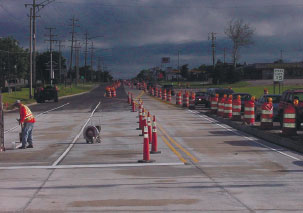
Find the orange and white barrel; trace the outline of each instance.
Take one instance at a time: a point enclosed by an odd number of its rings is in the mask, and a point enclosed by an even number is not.
[[[155,88],[155,97],[159,97],[158,96],[159,91],[158,88]]]
[[[188,92],[185,92],[183,95],[183,107],[189,107],[189,96]]]
[[[176,98],[176,105],[181,106],[182,106],[182,99],[181,92],[178,92]]]
[[[162,98],[162,90],[161,87],[158,91],[158,98]]]
[[[166,101],[167,97],[167,92],[165,88],[163,91],[162,100]]]
[[[273,127],[273,106],[272,102],[265,102],[262,106],[261,118],[261,122],[260,127],[262,129],[272,129]]]
[[[171,94],[171,90],[169,90],[167,96],[167,102],[171,102],[171,97],[172,99]]]
[[[224,113],[224,102],[225,104],[226,95],[223,96],[225,97],[220,98],[218,104],[218,108],[217,115],[223,117]]]
[[[254,125],[255,121],[255,102],[252,100],[248,101],[245,102],[244,111],[244,122],[250,125]]]
[[[211,112],[212,114],[216,114],[216,113],[218,109],[218,94],[216,94],[216,96],[211,98]]]
[[[192,92],[190,96],[189,105],[189,106],[191,109],[195,109],[195,92]]]
[[[292,105],[290,103],[284,111],[283,115],[283,119],[282,134],[288,136],[290,136],[297,135],[296,120],[296,108]]]
[[[239,95],[237,98],[233,100],[232,111],[232,120],[237,121],[241,121],[241,98]]]
[[[226,118],[230,118],[228,119],[232,118],[232,95],[230,96],[225,100],[224,105],[224,112],[223,117]]]

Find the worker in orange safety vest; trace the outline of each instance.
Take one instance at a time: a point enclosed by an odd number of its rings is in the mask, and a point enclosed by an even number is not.
[[[17,100],[14,105],[14,106],[19,108],[20,119],[17,119],[22,128],[22,146],[18,149],[33,148],[33,146],[32,133],[35,121],[35,119],[31,111],[26,105],[22,104],[20,100]],[[26,143],[28,143],[28,146],[26,146]]]

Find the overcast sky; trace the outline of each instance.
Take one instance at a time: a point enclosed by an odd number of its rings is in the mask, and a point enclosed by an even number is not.
[[[211,64],[211,42],[207,39],[210,32],[216,32],[217,58],[223,60],[223,49],[227,47],[227,61],[231,62],[230,50],[232,45],[223,32],[229,20],[239,18],[248,23],[255,29],[254,45],[241,49],[241,55],[240,62],[254,63],[259,62],[272,62],[280,58],[280,50],[283,50],[283,59],[289,62],[303,60],[303,14],[303,0],[56,0],[38,12],[41,17],[37,19],[37,44],[39,52],[47,50],[48,46],[44,41],[46,32],[45,27],[56,27],[54,33],[58,35],[58,39],[65,40],[64,54],[69,61],[71,23],[70,19],[74,16],[79,20],[77,30],[77,39],[82,40],[82,48],[85,31],[89,32],[89,37],[104,36],[93,39],[96,49],[94,66],[96,66],[96,56],[102,57],[102,61],[116,78],[124,78],[133,77],[142,69],[160,66],[161,57],[171,57],[171,66],[176,67],[178,51],[180,51],[180,64],[189,64],[191,68],[204,64]],[[0,37],[12,36],[19,40],[23,47],[28,48],[29,34],[29,20],[27,16],[30,8],[25,8],[24,4],[33,2],[30,0],[0,0]],[[45,0],[36,0],[39,4]],[[83,58],[83,47],[81,51]]]

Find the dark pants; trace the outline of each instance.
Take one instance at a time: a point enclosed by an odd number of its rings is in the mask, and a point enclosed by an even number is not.
[[[24,123],[24,125],[22,131],[22,146],[25,147],[27,142],[28,142],[29,145],[32,145],[32,132],[34,125],[34,123]]]

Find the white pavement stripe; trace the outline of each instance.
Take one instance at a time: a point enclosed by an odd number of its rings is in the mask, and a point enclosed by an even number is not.
[[[84,129],[93,116],[95,112],[101,103],[100,101],[92,112],[90,116],[83,126],[82,127],[80,131],[75,137],[72,142],[63,153],[52,165],[53,166],[55,166],[59,164],[65,157],[71,149],[82,133]]]
[[[65,169],[84,168],[106,168],[125,167],[138,167],[157,166],[173,166],[186,165],[183,163],[132,163],[128,163],[126,164],[100,164],[80,165],[66,165],[46,166],[18,166],[4,167],[0,167],[0,170],[9,170],[28,169]]]
[[[203,116],[199,115],[199,117],[200,117],[223,128],[228,131],[230,131],[237,135],[244,137],[246,139],[256,143],[262,146],[278,153],[288,157],[294,160],[300,161],[301,159],[298,158],[281,151],[280,151],[276,149],[259,142],[256,140],[260,140],[259,139],[252,137],[248,137],[242,134],[237,130],[234,129],[230,127],[227,127],[217,123],[215,123],[213,119],[209,119],[207,116]],[[187,110],[195,114],[198,114],[190,110]]]
[[[49,110],[41,113],[35,116],[37,118],[44,114],[45,114],[52,111],[56,110],[65,106],[69,104],[70,103],[66,103],[66,104],[60,106]],[[20,126],[18,125],[14,127],[13,127],[10,129],[4,131],[4,133],[7,133],[14,130]]]

